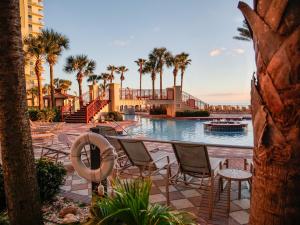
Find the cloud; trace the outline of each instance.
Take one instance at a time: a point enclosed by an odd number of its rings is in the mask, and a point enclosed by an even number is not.
[[[130,35],[130,37],[129,37],[131,40],[136,38],[135,37],[134,35]]]
[[[117,39],[113,41],[112,44],[113,45],[119,47],[124,47],[128,45],[129,43],[129,41],[125,40],[121,40]]]
[[[238,54],[242,54],[246,51],[245,50],[241,48],[240,48],[233,49],[234,52]]]
[[[216,48],[218,49],[214,49],[209,52],[209,55],[212,57],[217,56],[221,54],[223,50],[220,48]]]

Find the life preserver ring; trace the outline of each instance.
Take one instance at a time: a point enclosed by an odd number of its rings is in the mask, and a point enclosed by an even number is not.
[[[89,181],[94,182],[98,182],[98,183],[102,180],[106,179],[111,173],[114,167],[116,155],[114,148],[102,135],[94,133],[85,133],[77,138],[73,144],[71,148],[71,161],[74,168],[77,171],[78,175],[84,178]],[[81,160],[81,152],[84,146],[90,144],[94,144],[100,151],[101,159],[101,163],[100,168],[94,170],[87,168]]]

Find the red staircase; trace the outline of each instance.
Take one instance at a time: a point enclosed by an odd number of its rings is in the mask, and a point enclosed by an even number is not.
[[[68,123],[88,123],[93,117],[94,116],[109,103],[109,100],[100,100],[100,98],[97,98],[97,99],[91,102],[85,106],[83,106],[77,111],[69,116],[65,118],[65,122]]]

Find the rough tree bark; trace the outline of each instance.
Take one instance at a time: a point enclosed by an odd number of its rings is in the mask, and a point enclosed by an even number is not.
[[[0,131],[1,151],[4,175],[4,184],[7,202],[8,212],[11,225],[33,225],[42,224],[40,209],[39,193],[37,184],[36,173],[34,165],[34,159],[29,121],[27,113],[25,82],[24,59],[21,34],[19,0],[2,0],[0,3],[0,80]]]
[[[51,64],[49,65],[50,69],[50,89],[51,95],[50,100],[51,98],[50,107],[51,109],[55,108],[56,105],[54,91],[54,78],[53,73],[54,75],[53,69],[53,65]]]
[[[255,0],[254,5],[254,10],[244,3],[240,2],[238,7],[242,11],[251,29],[256,57],[257,73],[257,79],[253,78],[251,90],[251,100],[254,131],[254,169],[250,216],[250,224],[257,225],[278,225],[299,224],[300,218],[300,25],[300,7],[299,0]]]

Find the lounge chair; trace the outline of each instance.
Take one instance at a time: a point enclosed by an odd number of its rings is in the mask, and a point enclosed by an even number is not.
[[[97,126],[97,127],[99,130],[99,134],[100,134],[106,138],[115,149],[118,156],[117,157],[117,171],[119,171],[128,168],[130,165],[129,161],[122,147],[117,139],[110,137],[113,136],[120,136],[116,130],[112,127],[108,126]]]
[[[205,145],[199,144],[182,143],[173,142],[172,145],[178,164],[178,170],[176,174],[169,177],[169,183],[176,184],[180,183],[180,182],[193,188],[201,189],[209,191],[209,218],[211,218],[213,209],[214,199],[214,183],[217,175],[217,171],[222,168],[222,166],[228,162],[224,159],[210,158],[208,155],[207,148]],[[169,203],[169,196],[167,192],[167,203]],[[199,182],[194,181],[195,179]],[[168,168],[168,173],[170,170]]]
[[[41,153],[40,158],[48,158],[55,161],[56,162],[60,159],[62,159],[70,156],[70,150],[73,143],[69,138],[66,133],[59,133],[57,137],[57,138],[59,142],[51,145],[45,146],[35,146],[37,147],[41,147]],[[84,151],[82,155],[85,155],[88,165],[90,165],[89,155],[85,147],[84,146]]]
[[[158,173],[160,170],[167,169],[169,164],[170,164],[170,160],[168,155],[163,156],[155,160],[151,156],[143,142],[143,141],[135,139],[128,139],[120,137],[121,138],[117,138],[129,160],[131,164],[131,166],[137,167],[139,170],[139,177],[143,178],[145,177],[149,177]]]

